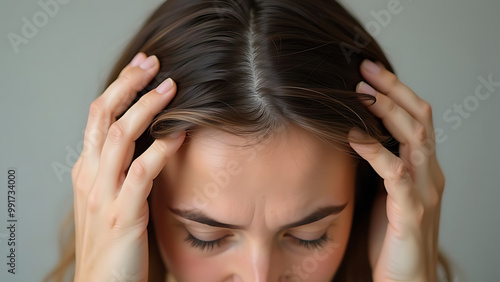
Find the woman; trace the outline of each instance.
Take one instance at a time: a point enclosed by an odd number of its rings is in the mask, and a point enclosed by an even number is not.
[[[431,107],[395,77],[390,64],[379,46],[353,17],[335,1],[265,0],[188,1],[170,0],[159,7],[129,44],[111,74],[105,92],[91,104],[82,154],[73,168],[75,241],[60,264],[48,278],[62,279],[65,269],[75,260],[75,281],[436,281],[438,261],[443,261],[437,247],[441,198],[445,179],[436,159]]]

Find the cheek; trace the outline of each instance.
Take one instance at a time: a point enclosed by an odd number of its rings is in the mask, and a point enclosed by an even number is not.
[[[332,254],[327,253],[323,251],[310,256],[304,258],[299,265],[292,266],[292,272],[295,276],[295,280],[292,279],[291,281],[321,281],[323,282],[330,281],[334,275],[342,259],[342,255],[336,248]]]
[[[218,277],[224,272],[222,268],[225,264],[213,259],[209,259],[202,256],[186,242],[184,242],[182,233],[181,235],[174,235],[175,237],[171,238],[163,237],[162,241],[159,246],[165,261],[167,268],[178,281],[209,281],[208,278],[212,281],[219,281]]]
[[[210,260],[191,253],[187,248],[191,248],[181,246],[178,244],[172,244],[166,251],[167,263],[167,267],[173,275],[175,277],[180,281],[208,281],[207,278],[213,279],[222,273],[222,269],[217,268],[224,264],[217,263],[217,264]]]

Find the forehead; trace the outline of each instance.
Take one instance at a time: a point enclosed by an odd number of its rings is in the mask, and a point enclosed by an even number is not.
[[[192,208],[202,208],[194,206],[203,202],[211,208],[223,209],[237,204],[242,208],[254,209],[256,202],[264,199],[274,205],[285,205],[300,209],[311,205],[332,204],[341,204],[347,201],[353,192],[355,165],[352,158],[322,141],[303,129],[296,126],[291,126],[284,130],[254,146],[242,147],[253,140],[211,129],[199,130],[194,137],[187,137],[185,143],[169,160],[157,179],[165,193],[165,200],[174,200]]]

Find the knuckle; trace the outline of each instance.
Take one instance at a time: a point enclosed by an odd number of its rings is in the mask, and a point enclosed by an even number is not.
[[[107,219],[108,228],[112,230],[112,229],[116,229],[120,228],[121,223],[119,221],[119,213],[112,211],[109,215]]]
[[[421,106],[421,110],[425,116],[425,117],[430,118],[432,118],[432,108],[430,104],[428,102],[424,101],[423,101]]]
[[[95,189],[91,189],[93,190],[90,192],[86,202],[87,204],[86,208],[89,213],[95,213],[100,209],[100,205],[99,196]]]
[[[426,128],[423,124],[419,123],[417,123],[415,127],[415,135],[414,137],[418,144],[424,144],[427,138],[427,133]]]
[[[104,102],[102,96],[100,96],[100,97],[93,101],[90,106],[89,112],[89,116],[96,118],[98,118],[102,116],[105,109]]]
[[[137,103],[137,106],[140,107],[141,111],[145,111],[149,113],[150,110],[153,106],[153,101],[149,98],[151,98],[150,95],[145,95],[140,98]]]
[[[73,189],[75,194],[80,198],[85,196],[86,194],[87,187],[86,186],[86,181],[84,181],[81,177],[77,177],[72,181],[73,183]]]
[[[131,83],[132,80],[131,77],[129,70],[126,70],[121,73],[120,73],[118,77],[115,81],[116,84],[123,84],[127,85]]]
[[[82,199],[89,196],[89,193],[92,183],[93,180],[89,180],[88,177],[86,177],[79,173],[79,174],[76,175],[74,179],[72,179],[73,187],[74,192],[78,198]]]
[[[117,143],[121,141],[125,135],[125,132],[120,122],[118,121],[117,121],[110,126],[108,134],[108,137],[112,142]]]
[[[132,163],[129,170],[129,174],[132,178],[136,180],[144,178],[147,174],[147,167],[144,161],[140,158],[138,158]]]
[[[387,113],[392,114],[394,114],[398,109],[398,107],[396,103],[391,99],[387,100],[389,101],[387,107]]]
[[[164,142],[158,141],[153,144],[155,144],[154,147],[157,153],[161,155],[167,155],[169,154],[169,150],[170,146],[169,146]]]
[[[399,180],[404,179],[407,175],[407,168],[405,163],[400,159],[399,159],[394,163],[393,177],[395,180]]]
[[[376,146],[371,146],[372,151],[369,153],[374,157],[380,156],[383,152],[384,147],[382,145],[378,144],[374,145]]]
[[[106,133],[102,132],[100,128],[91,128],[87,127],[85,131],[84,140],[84,146],[87,142],[87,144],[93,144],[98,140],[100,136],[105,134]],[[102,121],[102,124],[109,127],[109,124],[104,121]]]
[[[141,82],[136,80],[138,79],[137,76],[133,74],[136,73],[133,69],[128,69],[130,70],[127,70],[121,74],[119,76],[115,82],[118,84],[120,84],[130,88],[134,91],[137,92],[141,91],[143,87],[140,86]],[[140,75],[143,72],[139,72]]]
[[[382,154],[383,148],[381,145],[375,144],[374,146],[370,146],[366,148],[365,152],[366,156],[366,159],[369,161],[373,160],[377,158]]]

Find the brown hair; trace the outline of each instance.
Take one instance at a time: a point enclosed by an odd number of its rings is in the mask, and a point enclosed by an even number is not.
[[[160,71],[154,80],[137,95],[137,99],[154,88],[167,77],[172,77],[178,85],[178,92],[169,105],[155,118],[150,127],[136,142],[135,159],[151,144],[154,138],[160,138],[177,131],[195,132],[197,128],[210,127],[239,135],[270,136],[291,122],[299,125],[323,140],[355,156],[347,141],[347,134],[351,128],[357,127],[373,137],[397,156],[399,144],[376,117],[362,104],[361,99],[375,100],[373,96],[355,93],[355,85],[363,79],[359,69],[360,63],[366,58],[383,63],[388,70],[394,71],[379,45],[353,16],[334,0],[214,0],[168,0],[152,14],[126,48],[111,73],[105,86],[109,86],[137,52],[141,51],[149,55],[156,55],[160,62]],[[366,161],[358,157],[354,218],[346,253],[333,281],[372,281],[368,255],[368,243],[367,238],[370,212],[377,190],[384,192],[382,180]],[[163,281],[166,271],[157,250],[151,219],[148,227],[150,256],[150,281]],[[65,272],[74,261],[74,230],[66,245],[60,262],[44,281],[62,281]],[[451,275],[447,264],[440,253],[439,257],[449,281]]]

